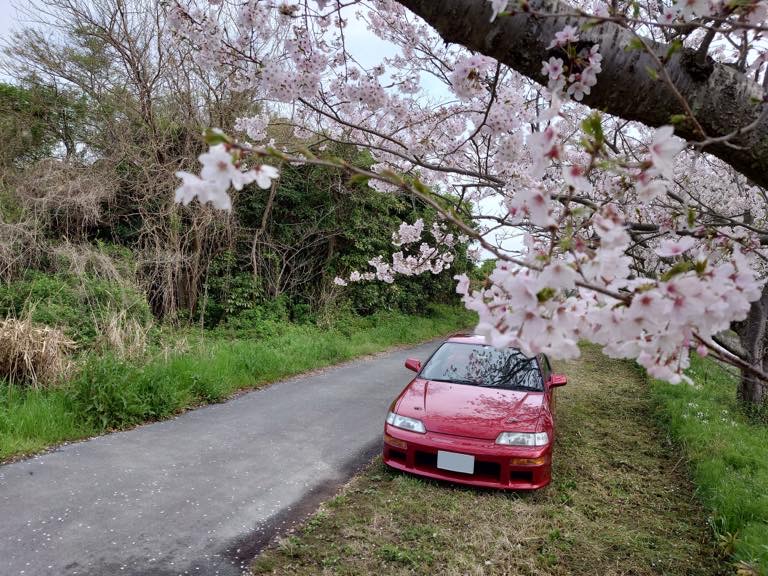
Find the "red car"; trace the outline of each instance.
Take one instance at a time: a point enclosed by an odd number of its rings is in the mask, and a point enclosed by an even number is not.
[[[552,373],[547,356],[528,358],[515,348],[497,349],[485,344],[480,336],[455,336],[443,343],[422,366],[419,360],[408,359],[404,366],[418,373],[391,405],[384,428],[383,460],[390,467],[422,476],[481,487],[521,490],[533,490],[547,485],[551,479],[552,446],[554,439],[554,388],[566,384],[566,376]]]

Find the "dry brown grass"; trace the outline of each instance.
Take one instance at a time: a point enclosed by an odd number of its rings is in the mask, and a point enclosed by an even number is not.
[[[113,257],[90,244],[84,243],[71,243],[66,241],[57,244],[51,248],[53,267],[56,271],[71,274],[82,278],[87,275],[122,284],[134,282],[135,270],[123,270]]]
[[[108,314],[105,321],[100,325],[101,333],[97,341],[97,349],[112,351],[122,358],[137,358],[144,354],[148,343],[148,336],[152,325],[142,323],[133,318],[128,318],[125,309]]]
[[[20,319],[8,318],[0,322],[0,376],[17,384],[36,388],[52,384],[65,376],[70,368],[68,355],[74,348],[74,343],[66,337],[62,331],[58,329],[34,324],[29,318]]]
[[[38,222],[68,238],[77,238],[89,227],[102,222],[104,206],[116,195],[118,182],[107,165],[97,164],[89,166],[49,159],[44,159],[25,170],[15,183],[16,194],[27,211],[35,216]]]
[[[9,280],[19,276],[27,269],[37,266],[45,252],[46,244],[43,233],[36,225],[34,221],[28,218],[19,222],[6,222],[0,213],[0,280]]]

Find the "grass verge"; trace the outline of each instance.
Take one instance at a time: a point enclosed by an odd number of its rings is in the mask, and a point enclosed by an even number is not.
[[[658,413],[673,439],[683,447],[698,494],[709,514],[709,522],[722,553],[733,557],[740,565],[743,574],[756,574],[768,575],[768,427],[751,421],[740,412],[735,397],[736,375],[710,359],[693,357],[689,374],[695,382],[694,386],[675,386],[656,381],[651,384],[652,393],[658,405]]]
[[[0,460],[36,452],[58,443],[89,437],[109,430],[126,428],[143,422],[165,418],[195,405],[223,400],[238,390],[255,388],[282,378],[387,349],[393,346],[417,343],[470,325],[474,317],[463,308],[436,306],[424,318],[395,313],[381,313],[365,318],[348,319],[332,328],[323,329],[313,325],[288,325],[280,335],[256,340],[235,340],[209,335],[201,337],[185,352],[163,357],[159,355],[143,363],[120,360],[111,356],[92,357],[82,368],[77,376],[63,386],[44,390],[26,390],[7,384],[0,384]]]
[[[643,377],[629,363],[606,359],[595,347],[584,347],[582,360],[557,367],[568,374],[569,385],[558,391],[558,431],[553,484],[533,494],[505,493],[467,489],[392,472],[377,461],[291,535],[258,557],[251,568],[254,574],[304,575],[327,574],[352,575],[383,574],[500,575],[710,575],[722,572],[701,510],[695,498],[678,450],[653,426],[654,406]]]

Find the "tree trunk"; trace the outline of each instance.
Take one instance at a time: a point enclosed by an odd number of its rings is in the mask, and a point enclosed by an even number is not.
[[[709,145],[705,150],[720,158],[759,185],[768,187],[768,114],[763,114],[763,86],[732,67],[709,59],[701,64],[693,50],[686,48],[674,52],[667,61],[666,69],[677,90],[686,100],[709,137],[725,136],[759,119],[755,128],[726,142]],[[573,6],[558,0],[529,0],[527,11],[500,17],[490,23],[491,3],[485,0],[396,0],[434,27],[446,42],[458,43],[470,49],[492,57],[537,82],[547,84],[541,72],[542,62],[557,54],[547,48],[556,33],[567,25],[581,26],[586,20],[571,16],[577,11]],[[604,23],[580,32],[581,41],[599,43],[603,61],[597,84],[583,100],[586,105],[624,119],[638,121],[653,127],[670,124],[672,116],[684,111],[675,93],[667,83],[652,78],[648,71],[657,69],[656,61],[645,50],[628,50],[633,34],[615,23]],[[689,121],[675,125],[675,133],[689,141],[703,139]],[[670,47],[645,38],[646,44],[661,58],[668,53]],[[558,15],[546,17],[537,16],[534,12]]]
[[[754,375],[750,373],[742,372],[738,393],[738,400],[750,406],[762,406],[766,400],[765,388],[762,382]]]
[[[763,289],[760,299],[752,303],[748,316],[743,322],[738,323],[735,328],[740,340],[744,360],[764,372],[768,364],[768,283]],[[739,388],[737,393],[738,399],[749,405],[758,406],[763,404],[766,399],[766,385],[754,374],[742,369]]]

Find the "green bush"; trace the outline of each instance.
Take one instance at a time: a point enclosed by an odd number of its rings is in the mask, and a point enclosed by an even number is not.
[[[186,405],[190,401],[189,382],[183,374],[175,375],[161,363],[155,363],[142,367],[107,355],[90,359],[77,377],[70,384],[67,390],[79,415],[90,425],[101,431],[127,427],[146,421],[160,419],[171,415]]]
[[[29,313],[33,322],[50,326],[61,328],[66,335],[82,346],[86,346],[94,341],[99,332],[99,327],[105,324],[110,315],[118,311],[125,311],[126,319],[134,319],[141,324],[147,324],[151,318],[151,313],[144,295],[134,287],[91,276],[78,276],[63,273],[49,274],[33,271],[17,281],[0,285],[0,317],[21,317]]]
[[[290,315],[287,304],[287,299],[282,297],[261,304],[252,306],[226,317],[224,322],[219,326],[216,332],[235,336],[239,338],[254,338],[258,339],[278,336],[284,333],[286,327],[290,321]]]
[[[112,357],[107,356],[97,359],[93,359],[85,365],[80,375],[73,381],[69,390],[73,402],[82,418],[91,425],[100,430],[129,426],[141,421],[141,413],[140,400],[134,385],[136,370],[131,369],[124,363]]]
[[[205,289],[206,295],[205,306],[203,312],[206,326],[216,326],[230,318],[241,314],[253,308],[265,299],[262,287],[255,279],[251,272],[242,272],[235,254],[230,251],[225,251],[212,259]]]

